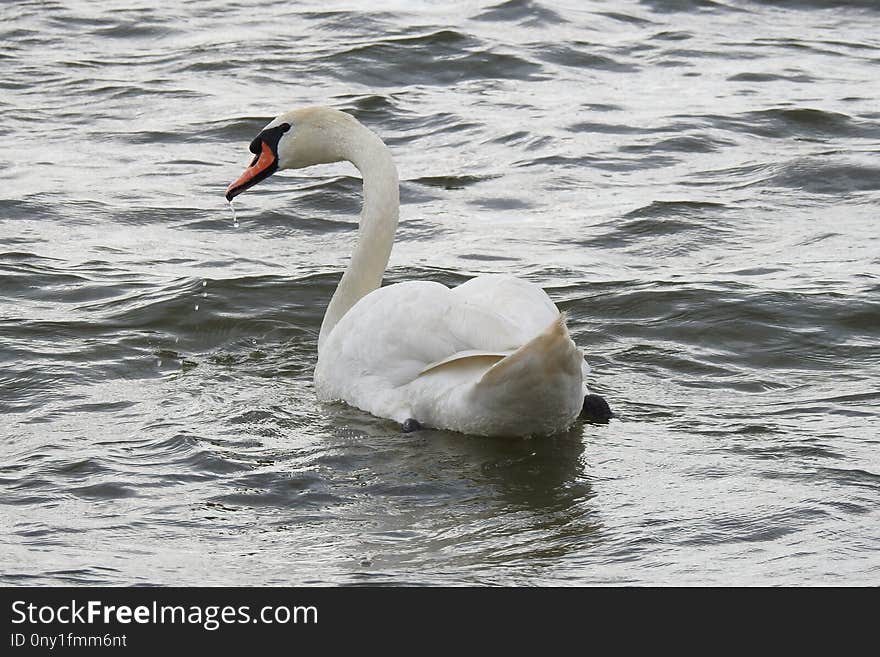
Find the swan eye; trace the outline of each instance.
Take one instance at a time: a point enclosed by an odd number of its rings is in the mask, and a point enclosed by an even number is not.
[[[291,129],[290,123],[283,123],[275,127],[266,129],[259,133],[252,141],[249,146],[249,150],[257,157],[252,164],[258,159],[262,149],[262,143],[265,142],[277,156],[277,149],[278,143],[282,135]]]
[[[262,132],[258,136],[253,139],[249,146],[249,151],[258,156],[261,151]]]
[[[277,156],[277,149],[278,143],[282,135],[291,129],[290,123],[284,123],[277,126],[261,131],[252,141],[249,146],[249,151],[255,155],[255,156],[250,166],[254,166],[258,160],[262,151],[262,144],[265,143],[271,147],[273,153]]]

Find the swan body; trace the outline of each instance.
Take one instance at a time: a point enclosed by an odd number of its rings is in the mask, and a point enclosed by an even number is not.
[[[227,190],[228,200],[279,169],[348,160],[361,171],[364,181],[364,202],[357,246],[325,313],[319,338],[315,382],[318,398],[327,401],[342,401],[380,417],[400,422],[416,420],[418,425],[484,436],[517,436],[550,435],[566,430],[579,416],[586,391],[583,379],[589,370],[581,350],[571,340],[563,316],[542,289],[526,281],[505,275],[482,275],[452,289],[435,282],[415,281],[380,287],[398,223],[399,197],[397,172],[387,148],[377,136],[347,114],[327,108],[308,108],[285,113],[270,122],[250,146],[255,161]]]

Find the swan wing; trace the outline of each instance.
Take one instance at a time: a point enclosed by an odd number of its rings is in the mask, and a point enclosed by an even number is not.
[[[466,300],[470,303],[482,307],[485,311],[495,313],[517,327],[520,332],[518,347],[525,344],[546,330],[560,315],[558,309],[542,288],[522,279],[507,275],[481,275],[453,289],[452,293]],[[582,376],[584,381],[592,371],[586,360],[582,359],[581,364]]]
[[[488,367],[492,365],[514,352],[507,351],[505,352],[487,352],[476,350],[466,350],[454,354],[439,361],[430,364],[423,368],[419,374],[420,376],[437,369],[445,367],[457,367],[467,363],[469,366],[473,362],[478,362]]]
[[[335,326],[320,349],[316,379],[324,383],[332,380],[332,386],[321,385],[321,389],[328,395],[330,387],[338,391],[347,390],[365,379],[384,379],[384,385],[399,387],[411,382],[427,371],[463,358],[473,360],[477,354],[497,354],[500,358],[521,346],[520,331],[504,317],[494,311],[481,308],[452,294],[449,288],[435,282],[418,281],[400,283],[375,290],[358,301]],[[347,399],[335,392],[333,398]],[[376,380],[362,385],[376,385]]]
[[[550,323],[559,315],[558,309],[542,288],[525,280],[508,275],[490,274],[476,277],[453,289],[452,294],[459,299],[502,318],[511,326],[516,327],[518,334],[517,347],[523,344],[545,330]]]
[[[486,435],[499,432],[507,435],[558,430],[576,415],[575,397],[582,399],[582,356],[569,337],[563,317],[540,289],[507,277],[492,277],[488,280],[451,290],[438,283],[422,281],[395,284],[375,290],[358,301],[335,326],[320,349],[315,375],[316,390],[320,399],[345,401],[375,415],[402,422],[411,417],[430,426]],[[551,424],[540,424],[545,416]]]

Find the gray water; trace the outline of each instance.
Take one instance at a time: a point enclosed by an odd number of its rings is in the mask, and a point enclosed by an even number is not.
[[[365,2],[61,0],[0,4],[0,548],[0,582],[7,584],[437,584],[574,585],[595,584],[880,584],[880,464],[877,417],[880,404],[880,5],[872,1],[631,0],[622,2]],[[578,424],[568,434],[541,440],[484,439],[433,430],[404,435],[397,426],[348,407],[317,403],[311,380],[322,313],[352,249],[360,200],[360,177],[348,164],[278,174],[237,198],[237,229],[222,194],[251,158],[246,145],[279,112],[312,103],[348,110],[387,141],[401,171],[402,219],[386,282],[419,279],[454,285],[482,272],[512,273],[541,285],[569,315],[571,331],[594,369],[588,385],[608,399],[617,416],[608,425]]]

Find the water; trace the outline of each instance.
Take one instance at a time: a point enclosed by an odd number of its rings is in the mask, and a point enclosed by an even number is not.
[[[0,413],[0,582],[7,584],[880,584],[880,463],[878,438],[880,305],[879,13],[874,2],[654,0],[614,2],[384,3],[381,12],[368,3],[68,1],[3,3],[0,96]],[[572,332],[593,366],[590,387],[610,400],[617,419],[546,440],[488,440],[430,430],[404,436],[395,425],[349,408],[316,402],[311,381],[321,317],[354,243],[360,186],[355,170],[344,164],[276,175],[238,199],[240,228],[232,228],[223,193],[250,160],[249,141],[277,112],[321,103],[350,111],[387,140],[401,172],[402,220],[386,281],[436,280],[452,286],[478,273],[507,271],[541,284],[569,315]]]

